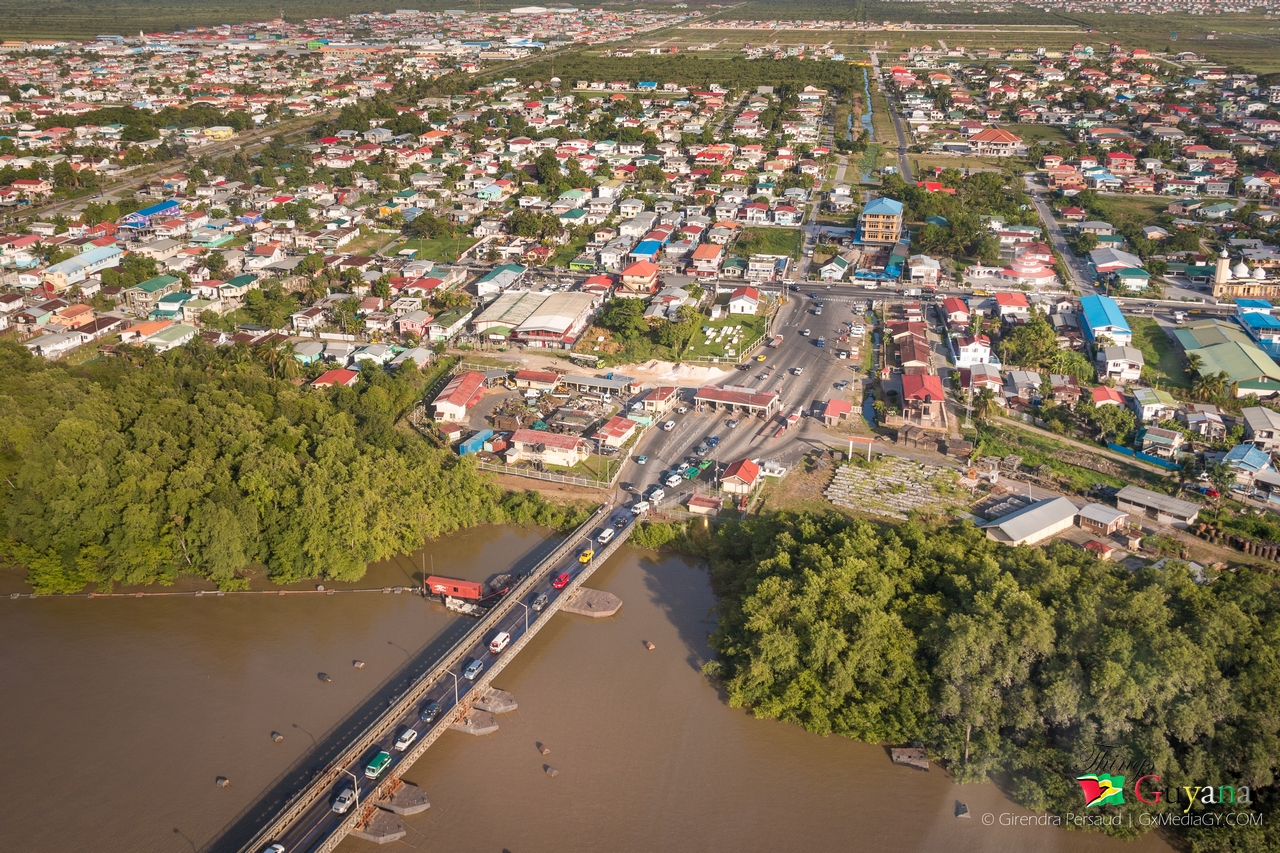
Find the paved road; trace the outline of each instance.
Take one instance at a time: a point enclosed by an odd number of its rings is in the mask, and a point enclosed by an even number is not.
[[[1071,278],[1070,284],[1073,290],[1082,293],[1095,292],[1092,284],[1093,276],[1086,260],[1075,256],[1067,246],[1066,239],[1051,210],[1041,194],[1041,189],[1031,176],[1024,176],[1026,189],[1046,229],[1052,246],[1061,256]]]
[[[904,180],[911,184],[914,179],[907,157],[908,140],[903,128],[901,120],[894,106],[884,83],[878,52],[873,51],[869,54],[876,79],[881,91],[884,96],[890,118],[893,124],[898,140],[897,154],[899,163],[899,171]]]
[[[850,347],[850,342],[839,340],[845,321],[859,321],[851,307],[864,307],[867,301],[850,288],[828,288],[800,284],[798,292],[787,291],[788,302],[780,307],[772,329],[785,337],[780,349],[762,349],[766,362],[748,361],[746,370],[736,370],[720,384],[779,394],[783,417],[802,407],[807,413],[815,403],[835,397],[848,397],[858,386],[855,380],[862,376],[856,361],[837,359],[836,352]],[[658,482],[660,476],[693,455],[698,445],[711,436],[719,436],[720,444],[705,455],[717,464],[693,480],[665,489],[664,506],[684,501],[694,489],[711,490],[715,472],[743,458],[778,462],[788,467],[811,448],[804,435],[807,419],[777,435],[782,425],[778,416],[767,420],[711,410],[700,413],[691,405],[686,413],[668,416],[677,423],[673,431],[653,430],[643,438],[625,464],[619,481],[631,483],[638,492]],[[821,315],[814,315],[815,301],[807,296],[812,292],[825,301]],[[835,389],[836,381],[850,381],[846,389]],[[635,460],[640,455],[648,457],[647,465],[638,465]],[[825,348],[815,345],[819,337],[827,339]],[[733,429],[727,425],[734,417],[740,421]],[[862,345],[870,346],[870,328]],[[808,338],[799,334],[805,329],[811,330]]]
[[[273,841],[283,845],[286,853],[309,853],[330,836],[344,818],[332,810],[332,804],[343,790],[353,787],[363,803],[366,791],[372,790],[379,782],[365,776],[365,767],[380,750],[391,754],[391,762],[379,777],[379,781],[404,759],[404,754],[393,749],[399,734],[411,729],[420,736],[454,710],[459,696],[470,686],[463,672],[471,661],[480,661],[486,669],[508,650],[493,654],[488,647],[489,641],[501,631],[509,632],[512,646],[538,620],[549,616],[545,611],[534,612],[531,605],[544,594],[549,605],[563,593],[553,585],[559,575],[568,574],[568,583],[588,566],[578,558],[588,550],[600,547],[593,542],[603,530],[624,528],[634,522],[630,512],[621,509],[601,516],[601,525],[593,529],[592,540],[583,540],[560,565],[551,569],[540,583],[520,600],[526,607],[512,609],[511,615],[471,648],[465,663],[440,678],[428,693],[422,703],[401,721],[385,739],[344,769],[349,775],[344,775],[327,797],[320,800],[294,824],[286,835]],[[420,710],[435,701],[440,706],[433,722],[420,720]]]

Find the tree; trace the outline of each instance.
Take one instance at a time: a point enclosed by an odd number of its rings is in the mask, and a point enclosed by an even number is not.
[[[1035,311],[1029,321],[1016,327],[1001,338],[998,348],[1003,362],[1031,369],[1040,369],[1046,366],[1052,357],[1057,353],[1056,334],[1047,319]]]
[[[989,387],[983,387],[974,398],[973,405],[973,418],[980,423],[988,422],[996,417],[999,411],[996,395]]]
[[[1213,374],[1199,374],[1193,383],[1192,392],[1198,399],[1205,401],[1211,401],[1220,399],[1225,396],[1230,383],[1228,374],[1224,372],[1220,372]]]
[[[641,300],[626,298],[615,298],[606,307],[599,317],[599,324],[612,332],[622,341],[634,340],[647,334],[649,329],[648,323],[643,316],[643,304]]]

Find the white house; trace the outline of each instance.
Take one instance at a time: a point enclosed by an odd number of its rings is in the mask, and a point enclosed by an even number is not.
[[[741,287],[732,292],[729,302],[729,314],[756,314],[759,306],[760,299],[758,290],[752,287]]]
[[[1139,381],[1144,363],[1144,357],[1139,349],[1129,346],[1108,346],[1100,349],[1097,357],[1099,373],[1105,378],[1110,378],[1123,383]]]
[[[956,339],[956,367],[962,369],[989,362],[991,355],[991,344],[989,338],[983,334],[971,335]]]

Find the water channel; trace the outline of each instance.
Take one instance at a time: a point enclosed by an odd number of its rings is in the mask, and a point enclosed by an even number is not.
[[[467,851],[750,851],[810,849],[1012,853],[1025,850],[1148,853],[1170,849],[1152,834],[1133,844],[1054,828],[982,826],[984,812],[1023,814],[993,784],[957,786],[938,769],[928,773],[893,766],[882,747],[815,735],[730,708],[698,669],[707,658],[713,600],[703,571],[690,560],[624,548],[591,581],[625,601],[620,615],[603,621],[559,614],[495,682],[518,699],[520,710],[500,717],[500,732],[480,739],[449,732],[405,777],[427,790],[434,807],[406,821],[411,849]],[[0,601],[1,683],[0,795],[8,807],[0,829],[0,850],[119,853],[199,853],[243,823],[244,810],[274,786],[287,786],[291,766],[310,762],[313,746],[355,716],[384,707],[394,674],[415,659],[428,657],[469,624],[414,596],[363,593],[320,596]],[[485,527],[432,544],[426,552],[372,566],[363,587],[411,583],[429,553],[438,572],[481,580],[551,546],[544,531]],[[348,838],[343,853],[372,853],[378,846]],[[953,818],[956,800],[966,801],[976,819]],[[0,593],[21,589],[17,578],[0,576]],[[231,778],[230,788],[215,787],[217,774]],[[561,771],[555,779],[543,773],[545,763]],[[283,744],[270,741],[273,729],[286,735]]]

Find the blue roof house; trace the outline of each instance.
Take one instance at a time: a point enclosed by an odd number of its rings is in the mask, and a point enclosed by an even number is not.
[[[1132,344],[1133,335],[1115,300],[1106,296],[1091,294],[1081,298],[1082,330],[1087,341],[1093,343],[1104,337],[1110,340],[1113,346],[1128,346]]]

